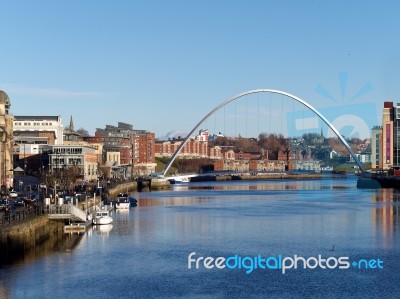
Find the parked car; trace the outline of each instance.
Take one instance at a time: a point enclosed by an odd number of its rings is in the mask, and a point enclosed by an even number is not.
[[[13,198],[17,198],[18,197],[18,193],[14,191],[10,191],[9,196],[9,197]]]
[[[25,198],[21,197],[17,197],[15,200],[14,204],[17,206],[25,206]]]
[[[32,202],[37,202],[40,198],[38,194],[34,194],[36,195],[31,195],[30,198]]]
[[[24,198],[24,201],[25,205],[30,206],[36,206],[37,204],[37,200],[35,196],[33,196],[30,198],[28,197]]]
[[[5,199],[0,199],[0,210],[5,210],[8,204],[8,201]]]

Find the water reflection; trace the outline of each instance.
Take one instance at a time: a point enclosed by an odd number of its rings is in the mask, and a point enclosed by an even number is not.
[[[94,226],[94,231],[99,235],[105,236],[109,236],[109,235],[113,228],[113,224],[109,224],[105,225],[98,225]]]
[[[177,197],[167,197],[162,198],[158,197],[155,198],[151,197],[141,197],[138,205],[141,207],[162,206],[171,206],[192,205],[206,203],[210,202],[212,199],[212,197],[202,196],[189,197],[187,196],[178,197],[180,195],[176,194]]]
[[[288,180],[266,181],[255,181],[239,182],[235,181],[231,182],[218,182],[213,185],[207,185],[203,183],[183,185],[179,185],[173,186],[173,189],[178,191],[191,190],[195,191],[198,190],[216,190],[220,191],[255,190],[316,190],[321,189],[325,190],[340,189],[346,189],[352,187],[345,185],[343,185],[343,181],[338,181],[336,185],[335,180],[328,179],[326,180]]]
[[[400,222],[400,191],[393,189],[379,189],[372,193],[372,202],[376,203],[376,206],[372,210],[372,221],[375,225],[375,234],[380,237],[385,248],[391,248],[395,245],[392,242],[392,236],[398,231],[398,227]]]

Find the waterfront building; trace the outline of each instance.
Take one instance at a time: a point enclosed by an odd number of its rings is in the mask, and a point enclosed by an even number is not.
[[[105,164],[108,165],[114,166],[116,165],[120,165],[120,152],[118,151],[113,151],[115,152],[109,151],[108,150],[106,157],[106,159]]]
[[[22,138],[29,138],[34,141],[37,138],[41,140],[47,139],[47,144],[52,145],[62,145],[63,143],[64,126],[63,125],[61,116],[15,116],[13,122],[13,128],[16,141]]]
[[[357,158],[360,162],[364,164],[368,164],[371,163],[371,154],[369,153],[357,153],[355,154]],[[350,157],[348,162],[355,163],[355,161],[353,157]]]
[[[393,165],[399,166],[400,164],[400,103],[396,103],[398,104],[392,109],[393,129]]]
[[[279,160],[271,160],[265,159],[263,160],[250,160],[249,163],[249,171],[252,172],[265,172],[263,171],[270,172],[280,172],[285,171],[285,161]]]
[[[388,169],[392,166],[400,166],[400,102],[395,107],[392,101],[385,101],[382,116],[382,126],[376,126],[372,128],[371,135],[371,164],[372,168]]]
[[[393,102],[384,102],[384,106],[382,120],[382,168],[386,169],[393,165]]]
[[[0,174],[1,190],[3,194],[9,187],[13,186],[13,146],[14,142],[13,127],[13,122],[14,118],[9,112],[11,105],[10,100],[8,96],[4,91],[0,90],[0,141],[1,139],[0,148]]]
[[[156,141],[155,144],[154,149],[155,153],[155,157],[170,157],[172,156],[174,152],[170,141]]]
[[[137,162],[134,166],[134,169],[144,171],[148,174],[155,172],[155,167],[156,167],[154,147],[155,143],[155,133],[144,131],[146,132],[138,133],[135,137],[135,146],[138,145],[135,149],[138,153],[139,158]]]
[[[124,168],[124,170],[119,169],[118,173],[124,173],[124,178],[128,178],[140,174],[149,174],[155,171],[156,164],[154,147],[155,143],[155,134],[144,130],[134,130],[133,125],[121,122],[118,122],[118,126],[106,125],[105,129],[96,128],[95,138],[102,138],[103,144],[103,161],[107,161],[107,152],[113,153],[116,151],[120,152],[120,164],[119,168]]]
[[[50,145],[44,143],[28,143],[20,143],[14,145],[14,150],[13,154],[14,166],[23,169],[24,174],[36,175],[40,175],[48,168],[49,160],[49,153],[51,149]],[[19,142],[23,142],[23,140],[18,140]],[[36,142],[39,140],[36,138]]]
[[[249,172],[249,160],[238,160],[224,159],[222,160],[218,160],[214,161],[213,165],[214,167],[214,171],[226,171],[245,172]]]
[[[92,181],[98,179],[99,170],[98,172],[97,154],[95,149],[89,146],[83,145],[55,145],[50,147],[49,160],[49,170],[52,172],[59,170],[66,170],[70,167],[76,166],[80,168],[80,173],[84,181]]]
[[[382,168],[381,162],[382,160],[382,149],[381,145],[382,141],[382,131],[383,131],[381,126],[375,126],[372,128],[371,135],[371,168],[374,169],[378,168]]]
[[[289,171],[303,171],[316,172],[320,172],[321,170],[321,168],[320,161],[316,160],[289,160],[289,162],[288,167]]]
[[[61,116],[15,116],[13,122],[13,126],[14,142],[16,146],[13,159],[15,165],[16,165],[23,169],[25,174],[39,175],[47,169],[49,161],[49,153],[51,145],[60,145],[64,144],[64,128]]]
[[[207,158],[209,157],[210,151],[208,146],[208,142],[204,141],[200,141],[194,138],[190,138],[187,142],[183,147],[181,151],[178,156],[180,158],[190,159]],[[156,142],[154,147],[155,157],[171,157],[181,144],[184,141],[180,140],[174,141],[166,141]],[[218,149],[217,152],[212,152],[213,155],[218,154]]]
[[[218,159],[216,160],[223,159],[223,154],[222,150],[220,146],[209,146],[208,149],[208,158],[213,159]]]
[[[255,160],[239,159],[241,160],[229,159],[223,159],[219,160],[215,160],[213,164],[214,171],[226,171],[249,172],[280,172],[285,171],[285,161],[279,160],[269,160],[265,159]]]
[[[222,149],[224,150],[223,151],[224,159],[230,160],[234,160],[235,158],[235,152],[231,149],[226,147]]]

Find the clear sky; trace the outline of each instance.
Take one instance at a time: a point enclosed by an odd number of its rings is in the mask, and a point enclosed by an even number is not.
[[[397,102],[400,91],[399,77],[400,61],[399,17],[400,5],[397,1],[327,1],[315,0],[245,1],[227,0],[177,1],[171,0],[153,1],[77,1],[1,1],[0,37],[2,44],[0,51],[0,88],[8,94],[12,103],[11,112],[15,115],[61,115],[66,126],[72,114],[76,128],[84,127],[93,135],[97,127],[103,128],[107,124],[116,125],[118,121],[130,123],[137,129],[147,129],[161,136],[172,130],[189,131],[208,112],[223,101],[246,90],[268,88],[284,90],[304,99],[317,108],[360,116],[368,126],[381,122],[382,102],[390,99]]]

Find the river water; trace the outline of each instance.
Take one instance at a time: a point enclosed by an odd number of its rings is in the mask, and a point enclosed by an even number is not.
[[[66,236],[66,240],[58,245],[55,251],[37,254],[12,265],[2,266],[0,270],[0,298],[177,298],[217,298],[226,297],[259,298],[328,297],[387,298],[398,297],[400,289],[399,193],[390,189],[378,190],[357,190],[355,177],[345,179],[258,181],[211,182],[174,186],[172,190],[134,194],[139,204],[128,211],[113,211],[113,226],[92,227],[83,235]],[[196,270],[196,260],[201,257],[208,258],[208,269],[200,258]],[[254,257],[261,258],[261,265],[254,261]],[[297,261],[290,267],[297,255]],[[217,268],[216,257],[220,263]]]

